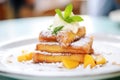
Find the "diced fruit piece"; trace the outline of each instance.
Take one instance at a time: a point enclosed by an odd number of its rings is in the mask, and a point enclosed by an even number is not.
[[[86,54],[88,55],[85,55],[84,62],[84,68],[86,68],[89,64],[91,69],[92,68],[95,66],[96,66],[94,58],[90,55]]]
[[[17,60],[19,61],[19,62],[32,60],[33,53],[32,52],[28,54],[25,54],[18,56]]]
[[[96,56],[95,60],[97,65],[100,64],[105,64],[107,62],[105,58],[104,57],[100,55],[101,56]]]
[[[22,56],[18,56],[17,60],[20,62],[25,61],[27,60],[25,55],[20,55]]]
[[[62,61],[64,66],[66,67],[64,68],[70,69],[77,68],[75,67],[79,66],[79,62],[71,59],[63,59]]]
[[[32,60],[33,53],[32,52],[30,53],[25,55],[27,59],[28,60]]]

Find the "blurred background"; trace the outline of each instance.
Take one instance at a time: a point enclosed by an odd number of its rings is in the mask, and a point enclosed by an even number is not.
[[[113,14],[117,15],[117,19],[118,17],[120,20],[120,0],[0,0],[0,20],[10,19],[21,18],[31,17],[44,16],[51,16],[55,14],[55,11],[53,11],[57,8],[61,8],[59,9],[64,10],[65,6],[70,3],[72,3],[74,7],[73,13],[74,12],[76,14],[86,15],[95,16],[109,16]]]

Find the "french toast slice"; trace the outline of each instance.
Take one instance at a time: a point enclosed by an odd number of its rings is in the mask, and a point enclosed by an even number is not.
[[[84,37],[82,38],[77,41],[71,43],[70,46],[66,47],[64,47],[60,46],[58,42],[39,42],[36,46],[36,50],[39,51],[43,51],[53,53],[84,53],[82,54],[90,53],[92,48],[93,38],[91,37]]]
[[[40,63],[44,62],[49,63],[62,62],[63,59],[71,59],[77,61],[81,63],[83,63],[84,58],[84,54],[71,54],[67,53],[69,54],[60,55],[60,52],[59,55],[55,55],[51,54],[53,55],[49,54],[44,54],[44,52],[38,52],[40,53],[36,52],[38,53],[33,53],[33,62],[38,63],[42,62]],[[46,53],[46,52],[45,51],[45,53]],[[55,52],[55,54],[56,54],[56,53]],[[57,52],[57,54],[58,54],[58,53]]]
[[[86,30],[85,27],[80,27],[82,28],[79,28],[77,33],[73,33],[72,31],[62,31],[58,32],[58,34],[57,35],[53,35],[51,31],[42,31],[39,36],[39,41],[44,42],[58,42],[63,46],[65,47],[68,46],[74,41],[81,38],[82,37],[86,34]]]

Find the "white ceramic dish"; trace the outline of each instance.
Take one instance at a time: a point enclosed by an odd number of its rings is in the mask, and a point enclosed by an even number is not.
[[[47,63],[41,64],[34,64],[30,62],[22,63],[17,62],[16,56],[18,56],[21,52],[23,50],[27,50],[31,51],[35,49],[35,45],[38,41],[37,42],[37,38],[29,38],[25,39],[17,40],[3,44],[0,47],[0,74],[4,76],[6,76],[13,77],[19,79],[23,79],[34,80],[32,79],[43,80],[78,80],[82,79],[80,80],[86,79],[84,80],[102,79],[109,78],[113,77],[118,76],[120,75],[120,57],[119,59],[120,51],[120,36],[107,35],[97,34],[96,35],[92,34],[95,36],[94,44],[93,42],[93,47],[96,53],[102,54],[107,60],[108,62],[107,64],[101,67],[96,67],[93,69],[89,69],[89,67],[87,68],[85,70],[81,64],[78,68],[72,70],[68,70],[62,67],[61,69],[61,64],[58,63],[54,64],[55,63],[49,64],[45,64]],[[115,63],[117,64],[112,64]]]

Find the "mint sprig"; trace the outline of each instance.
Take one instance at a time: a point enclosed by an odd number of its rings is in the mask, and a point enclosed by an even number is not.
[[[59,27],[55,27],[52,32],[52,34],[58,35],[56,34],[60,31],[61,31],[64,26],[57,26]]]
[[[83,21],[82,17],[81,17],[77,15],[71,16],[73,8],[72,4],[69,4],[65,9],[64,13],[64,17],[61,10],[60,9],[56,9],[55,11],[57,15],[58,14],[59,17],[63,20],[68,23],[76,22],[80,22]]]

